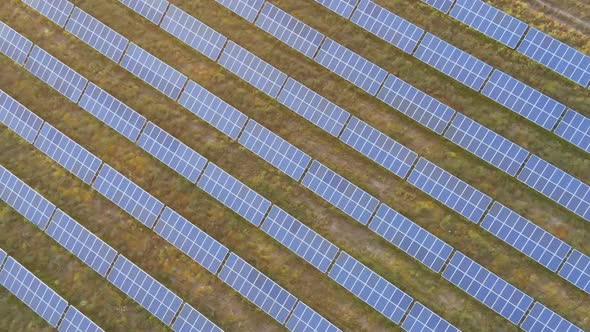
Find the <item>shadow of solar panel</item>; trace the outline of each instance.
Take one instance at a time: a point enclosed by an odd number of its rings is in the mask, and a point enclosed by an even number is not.
[[[283,288],[235,254],[231,253],[219,274],[219,278],[252,302],[280,323],[284,324],[289,314],[295,306],[297,299]]]
[[[223,330],[218,327],[207,318],[187,303],[184,304],[180,313],[174,322],[172,327],[173,331],[178,332],[222,332]]]
[[[522,329],[527,332],[582,332],[583,330],[573,324],[549,309],[537,301],[531,311],[527,316],[521,325]]]
[[[408,178],[407,181],[434,198],[471,221],[477,224],[492,201],[491,197],[474,188],[460,179],[429,161],[421,157],[417,164]]]
[[[68,305],[65,300],[28,270],[11,257],[9,256],[0,273],[0,284],[45,320],[53,327],[55,328],[60,320]]]
[[[37,46],[34,46],[28,59],[25,66],[28,71],[62,94],[72,101],[77,103],[87,84],[88,80],[48,53]]]
[[[442,318],[425,306],[418,302],[416,302],[403,322],[402,327],[405,331],[412,332],[459,332],[461,331]]]
[[[287,78],[287,75],[277,69],[259,58],[252,53],[243,48],[232,41],[228,41],[223,53],[218,61],[219,64],[255,87],[275,99]]]
[[[147,19],[153,23],[157,25],[160,23],[165,13],[169,3],[167,0],[118,0],[122,3],[139,14]]]
[[[170,325],[175,315],[180,309],[183,300],[156,280],[125,257],[121,255],[119,255],[107,278],[115,286],[130,297],[156,317],[167,325]]]
[[[493,67],[464,51],[428,32],[414,54],[415,57],[472,89],[479,91],[482,87],[492,71]]]
[[[373,213],[379,204],[378,200],[338,174],[317,161],[315,159],[302,181],[303,185],[353,218],[364,225],[368,223]]]
[[[209,162],[201,178],[198,183],[198,187],[208,193],[229,208],[253,224],[258,227],[262,221],[271,204],[268,200],[235,178],[213,163]]]
[[[203,231],[173,210],[168,207],[166,207],[154,228],[154,231],[212,273],[216,274],[229,251],[227,248]]]
[[[196,183],[197,179],[207,163],[207,159],[174,137],[151,122],[148,122],[137,143],[142,148],[162,162],[186,178],[193,183]]]
[[[30,51],[33,46],[33,43],[3,22],[0,22],[0,53],[4,54],[19,64],[19,65],[23,65]]]
[[[27,141],[32,144],[44,121],[32,112],[19,103],[9,95],[4,92],[5,91],[0,90],[0,122],[12,130]]]
[[[444,136],[456,144],[512,176],[515,176],[522,165],[530,153],[523,148],[468,117],[462,114],[457,114]]]
[[[313,58],[319,47],[324,37],[323,34],[307,25],[279,8],[267,2],[264,6],[256,21],[256,25],[268,33],[310,58]]]
[[[66,313],[64,318],[61,322],[58,328],[58,332],[73,332],[77,331],[84,332],[100,332],[105,330],[102,329],[74,307],[70,305]]]
[[[265,1],[263,0],[215,0],[219,3],[227,8],[250,22],[254,22],[255,19],[262,6]]]
[[[359,0],[314,0],[322,5],[326,7],[337,14],[344,17],[344,18],[349,19],[357,4]]]
[[[2,166],[0,164],[0,199],[13,208],[27,219],[40,228],[45,229],[49,221],[51,216],[56,209],[55,205],[50,202]]]
[[[98,171],[102,161],[77,143],[50,125],[49,123],[45,122],[34,144],[37,148],[66,169],[86,183],[90,184]]]
[[[411,297],[380,276],[376,273],[362,264],[345,252],[341,252],[329,273],[329,276],[338,283],[396,324],[400,323],[404,315],[408,310],[413,301]]]
[[[386,205],[382,204],[378,210],[375,216],[369,225],[370,229],[428,267],[436,272],[440,272],[444,264],[448,259],[453,251],[452,247],[398,212]]]
[[[492,75],[484,87],[481,93],[527,119],[548,130],[552,130],[567,107],[523,83],[498,70],[494,70]]]
[[[312,332],[316,331],[329,332],[337,332],[342,331],[339,329],[326,319],[302,302],[298,302],[293,312],[285,326],[292,332]]]
[[[377,97],[387,104],[426,127],[441,135],[453,116],[456,112],[451,108],[434,98],[391,74],[389,74],[384,84]]]
[[[105,163],[101,169],[93,185],[93,188],[131,215],[146,226],[152,228],[159,214],[164,207],[164,204],[155,198],[146,191],[124,176],[109,165]]]
[[[241,144],[260,157],[292,178],[299,181],[311,161],[311,157],[273,132],[259,124],[254,120],[250,119],[247,124],[239,139],[239,143]]]
[[[518,176],[518,179],[530,187],[582,217],[590,222],[590,186],[581,181],[537,156],[532,155]]]
[[[405,178],[414,162],[418,157],[416,153],[359,119],[353,116],[346,127],[340,138],[345,143],[401,178]]]
[[[326,68],[357,86],[371,95],[375,95],[387,76],[387,72],[378,66],[336,42],[331,39],[326,37],[326,38],[315,58],[317,62]]]
[[[415,48],[424,33],[424,30],[369,0],[361,0],[357,8],[352,15],[351,21],[405,52],[411,54]]]
[[[24,3],[30,6],[63,28],[74,7],[72,3],[66,0],[20,0]]]
[[[423,2],[444,13],[447,14],[451,8],[455,0],[420,0]]]
[[[573,250],[560,270],[559,275],[586,292],[586,293],[590,294],[590,257],[577,250]]]
[[[117,63],[119,62],[129,41],[124,37],[101,22],[77,7],[76,7],[72,13],[71,17],[66,26],[66,30],[74,35],[113,61]]]
[[[136,141],[146,121],[144,117],[103,90],[94,84],[89,83],[87,88],[79,103],[80,107],[87,111],[94,116],[125,137],[134,142]]]
[[[569,108],[555,130],[555,134],[556,134],[569,142],[577,146],[590,154],[590,119],[570,109]]]

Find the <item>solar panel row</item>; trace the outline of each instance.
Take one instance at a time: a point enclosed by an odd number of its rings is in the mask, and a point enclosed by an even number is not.
[[[187,303],[184,303],[183,307],[175,320],[172,326],[173,331],[178,332],[222,332],[223,330],[218,327],[213,323],[206,317],[191,306]]]
[[[79,311],[74,307],[70,305],[67,310],[63,319],[60,324],[58,328],[58,332],[100,332],[104,331],[100,327]]]
[[[159,24],[169,4],[168,0],[118,0],[153,23],[157,25]]]
[[[569,108],[555,130],[555,134],[561,137],[571,143],[577,146],[590,154],[590,119],[570,109]]]
[[[74,7],[72,3],[66,0],[54,0],[50,1],[40,0],[21,0],[26,4],[30,6],[57,24],[61,27],[64,27]]]
[[[573,250],[569,256],[560,270],[558,274],[587,293],[590,294],[590,257],[581,252],[577,250]]]
[[[310,332],[315,331],[320,332],[337,332],[342,331],[305,304],[303,302],[299,301],[285,325],[291,332]]]
[[[436,332],[460,332],[460,330],[455,327],[419,302],[415,302],[412,308],[402,324],[402,328],[406,331],[411,332],[429,332],[427,331]]]
[[[349,19],[359,0],[314,0],[317,2],[326,7],[332,11],[344,17],[344,18]]]
[[[456,0],[420,0],[423,2],[444,13],[448,13],[455,1]]]
[[[250,22],[254,22],[255,19],[263,4],[266,0],[215,0],[219,3],[232,11]]]
[[[527,332],[535,332],[539,331],[546,332],[580,332],[584,331],[563,318],[537,301],[521,325],[522,329]]]
[[[32,144],[41,128],[44,121],[13,98],[0,89],[0,122],[9,128],[27,141]]]
[[[33,46],[33,43],[26,38],[21,35],[13,29],[3,22],[0,22],[0,53],[4,54],[19,64],[19,65],[23,65],[29,53]]]

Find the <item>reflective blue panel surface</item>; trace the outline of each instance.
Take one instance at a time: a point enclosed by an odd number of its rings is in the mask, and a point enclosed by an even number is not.
[[[28,54],[33,46],[33,43],[3,22],[0,22],[0,53],[4,54],[19,64],[23,65],[25,61]]]
[[[586,293],[590,294],[590,257],[577,250],[573,250],[572,252],[559,272],[559,275],[586,292]]]
[[[164,14],[169,3],[167,0],[118,0],[156,25],[159,24]]]
[[[339,329],[326,319],[302,302],[300,300],[297,304],[293,312],[285,326],[292,332],[337,332],[342,330]]]
[[[66,0],[20,0],[32,7],[51,20],[55,23],[63,28],[74,6],[72,3]]]
[[[260,9],[265,1],[263,0],[215,0],[229,9],[250,22],[254,22],[255,19]]]
[[[0,122],[12,130],[27,141],[32,144],[44,121],[13,98],[0,89]]]
[[[420,303],[416,302],[401,326],[405,331],[412,332],[460,332],[460,330],[455,327],[426,307]]]
[[[64,318],[61,322],[58,328],[58,332],[100,332],[105,330],[102,329],[74,307],[70,305],[66,313]]]
[[[555,130],[555,133],[569,142],[577,146],[590,154],[590,119],[570,109],[565,114],[565,115]]]
[[[314,0],[317,2],[328,8],[334,12],[348,19],[351,15],[355,7],[359,0]]]
[[[174,322],[172,327],[173,331],[178,332],[221,332],[223,331],[203,315],[187,303],[185,303],[182,308],[180,313]]]
[[[0,248],[0,268],[3,264],[4,260],[7,256],[6,252]]]
[[[521,325],[522,329],[527,332],[582,332],[583,330],[574,325],[565,319],[538,302],[536,302],[531,311],[527,316]]]
[[[420,0],[423,2],[441,11],[446,14],[447,13],[448,13],[455,0]]]

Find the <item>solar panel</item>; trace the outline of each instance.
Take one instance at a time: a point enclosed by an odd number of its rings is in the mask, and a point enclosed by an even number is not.
[[[154,228],[155,232],[179,249],[198,263],[214,274],[218,271],[229,250],[220,243],[176,212],[168,207],[166,207]]]
[[[325,273],[332,262],[335,258],[339,250],[336,246],[280,208],[275,205],[271,209],[269,214],[260,228],[276,240],[294,252],[322,272]]]
[[[222,330],[213,323],[206,317],[192,307],[187,303],[185,303],[182,308],[180,313],[174,322],[172,327],[173,331],[178,332],[222,332]]]
[[[118,0],[122,3],[139,14],[147,19],[153,23],[157,25],[160,23],[169,3],[167,0]]]
[[[453,251],[452,247],[431,233],[427,231],[412,221],[388,206],[382,204],[370,224],[369,228],[423,264],[436,272],[440,272],[444,264],[448,259]]]
[[[576,326],[538,302],[536,302],[531,311],[525,319],[521,326],[522,329],[527,332],[582,332],[583,330]]]
[[[338,174],[317,161],[315,159],[302,181],[303,185],[353,218],[364,225],[366,225],[379,204],[378,200]]]
[[[232,106],[190,79],[178,102],[183,106],[200,118],[231,138],[236,139],[249,118]]]
[[[187,81],[187,77],[164,62],[133,43],[130,43],[121,62],[121,66],[128,70],[135,75],[143,80],[150,85],[174,100],[178,99],[183,87]]]
[[[105,163],[101,169],[93,185],[93,188],[131,215],[146,226],[152,228],[159,214],[164,207],[164,204],[155,198],[146,191],[124,176],[109,165]]]
[[[527,29],[527,24],[484,2],[479,0],[458,0],[451,11],[449,15],[456,19],[494,39],[506,45],[511,48],[515,48]]]
[[[278,97],[278,101],[290,109],[335,137],[338,137],[350,115],[351,114],[330,101],[292,78],[289,77],[284,87],[281,91]]]
[[[359,0],[314,0],[317,2],[326,7],[332,11],[342,16],[347,19],[349,19],[351,15],[354,10],[356,5]]]
[[[192,47],[194,49],[206,56],[215,61],[218,57],[227,39],[225,36],[219,33],[185,12],[176,6],[171,4],[161,24],[161,28]]]
[[[518,48],[518,51],[567,78],[585,87],[589,86],[590,80],[590,56],[587,55],[564,43],[536,29],[531,27]]]
[[[89,185],[98,171],[102,161],[83,147],[50,125],[49,123],[45,122],[34,144],[39,150],[43,152],[58,163],[64,168],[79,178]]]
[[[407,180],[410,183],[455,211],[473,222],[477,224],[490,204],[491,204],[492,198],[471,186],[460,179],[429,161],[421,157]]]
[[[389,74],[384,84],[377,97],[384,102],[417,122],[441,135],[456,112],[453,109],[427,94],[400,79],[393,75]]]
[[[297,304],[293,312],[285,326],[292,332],[311,332],[315,331],[328,332],[337,332],[342,331],[335,326],[304,303],[300,301]]]
[[[46,231],[47,234],[86,264],[102,276],[105,277],[117,254],[115,250],[95,235],[62,211],[57,209]]]
[[[27,141],[32,144],[44,121],[13,98],[0,89],[0,122],[12,130]]]
[[[210,162],[198,183],[198,187],[211,195],[232,210],[256,226],[259,226],[271,205],[270,201],[265,198],[232,176],[216,165]]]
[[[459,113],[454,119],[444,136],[456,144],[512,176],[514,177],[530,153],[525,149],[468,117]]]
[[[27,219],[40,228],[45,229],[49,221],[51,216],[56,209],[55,205],[50,202],[2,166],[0,164],[0,199],[13,208]]]
[[[311,161],[311,157],[270,130],[257,123],[256,121],[250,119],[247,124],[239,139],[239,143],[269,163],[294,179],[299,181]]]
[[[570,109],[569,108],[555,130],[555,134],[556,134],[569,142],[577,146],[590,154],[590,119]]]
[[[527,119],[548,130],[552,130],[565,110],[566,106],[547,96],[527,85],[498,70],[494,70],[492,75],[484,87],[481,93],[509,109],[514,112],[519,114]]]
[[[498,202],[494,202],[490,210],[480,225],[494,235],[552,271],[556,272],[561,264],[565,259],[571,248],[571,246],[561,240]]]
[[[590,186],[581,181],[537,156],[533,154],[518,176],[518,179],[527,185],[587,220],[590,221]]]
[[[0,267],[2,267],[4,260],[7,256],[6,252],[0,248]]]
[[[284,324],[289,314],[295,306],[297,299],[283,288],[235,254],[231,253],[219,274],[219,278],[252,302],[280,323]]]
[[[4,54],[19,64],[19,65],[23,65],[33,45],[33,43],[23,36],[14,30],[9,26],[3,22],[0,22],[0,53]]]
[[[411,54],[415,48],[424,33],[424,30],[369,0],[361,0],[357,8],[352,15],[351,21],[405,52]]]
[[[0,284],[4,287],[55,328],[66,309],[68,305],[65,300],[42,281],[11,257],[9,256],[0,273]]]
[[[265,1],[263,0],[215,0],[219,3],[237,14],[250,22],[254,22],[255,19],[262,6]]]
[[[345,252],[341,252],[329,273],[330,278],[331,278],[396,324],[398,325],[414,300],[408,295],[370,269],[365,266]]]
[[[142,148],[162,162],[186,178],[193,183],[196,183],[197,179],[207,163],[207,159],[174,137],[151,122],[148,122],[137,143]]]
[[[267,2],[264,6],[256,21],[256,25],[265,31],[308,57],[312,58],[319,48],[324,36],[323,34],[304,23],[277,7]]]
[[[223,53],[218,61],[218,63],[236,75],[271,97],[276,98],[280,90],[287,78],[287,75],[262,60],[252,53],[243,48],[232,41],[228,41]]]
[[[58,332],[100,332],[105,330],[102,329],[74,307],[70,305],[67,310],[64,318],[59,325]]]
[[[94,84],[90,82],[86,90],[79,103],[81,107],[119,133],[135,143],[146,121],[144,117],[103,90]]]
[[[124,256],[119,255],[107,278],[114,285],[167,325],[170,325],[175,315],[180,309],[183,302],[179,297],[147,273],[134,264]]]
[[[413,306],[401,327],[406,331],[413,332],[459,332],[461,331],[442,318],[425,306],[418,302],[416,302]]]
[[[31,73],[65,96],[73,102],[77,103],[87,84],[88,80],[48,53],[42,49],[35,45],[33,48],[25,66]]]
[[[73,34],[108,58],[117,63],[119,62],[128,44],[128,39],[124,37],[103,23],[77,7],[76,6],[66,26],[66,30]]]
[[[452,6],[455,1],[456,0],[420,0],[423,2],[446,14],[448,13]]]
[[[414,54],[415,57],[426,63],[445,74],[453,78],[478,92],[482,87],[492,71],[493,67],[466,52],[439,38],[428,32]]]
[[[26,4],[30,6],[63,28],[74,7],[72,3],[66,0],[53,0],[49,1],[45,0],[21,0]]]
[[[378,66],[329,38],[326,38],[315,58],[316,61],[331,71],[340,76],[372,95],[376,94],[387,75],[386,71]]]
[[[418,157],[416,153],[359,119],[353,116],[346,127],[340,138],[345,143],[401,178],[405,178],[413,164]]]
[[[590,257],[577,250],[573,250],[572,252],[559,272],[559,275],[586,292],[586,293],[590,294]]]

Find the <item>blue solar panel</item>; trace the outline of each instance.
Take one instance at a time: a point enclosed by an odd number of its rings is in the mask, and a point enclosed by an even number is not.
[[[222,330],[213,323],[206,317],[192,307],[187,303],[185,303],[182,308],[180,313],[174,322],[172,327],[173,331],[178,332],[222,332]]]
[[[560,122],[555,131],[556,134],[571,143],[577,146],[590,154],[590,119],[570,109],[568,109],[564,117]]]
[[[341,252],[338,257],[334,265],[329,272],[329,276],[338,283],[396,324],[400,323],[402,318],[409,308],[413,301],[411,297],[345,252]]]
[[[280,90],[287,78],[287,75],[262,60],[252,53],[243,48],[232,41],[228,41],[223,53],[218,61],[218,63],[236,75],[268,95],[274,98],[276,98]]]
[[[187,81],[187,77],[162,61],[133,43],[130,43],[121,62],[121,66],[128,70],[132,73],[163,93],[174,100],[178,99],[182,89]]]
[[[209,162],[197,186],[217,199],[229,208],[253,224],[259,226],[271,205],[270,201],[265,198],[211,162]]]
[[[9,256],[0,273],[0,284],[4,287],[55,328],[60,320],[68,305],[65,300],[28,270],[11,257]]]
[[[537,156],[532,155],[517,178],[522,182],[558,203],[587,220],[590,221],[590,186],[581,181]]]
[[[216,274],[229,250],[220,243],[173,210],[168,207],[166,207],[154,228],[154,231],[212,273]]]
[[[55,205],[50,202],[2,166],[0,164],[0,197],[3,201],[41,229],[45,229],[49,221],[51,216],[56,209]]]
[[[183,302],[178,296],[168,289],[147,273],[134,264],[124,256],[119,255],[115,263],[108,276],[108,280],[114,285],[167,325],[170,325],[175,315],[180,309]]]
[[[233,139],[237,139],[240,132],[247,122],[248,117],[229,104],[219,98],[190,79],[178,102],[190,111],[226,135]]]
[[[98,171],[102,161],[77,143],[50,125],[49,123],[45,122],[35,142],[36,147],[58,163],[64,168],[79,178],[89,185]]]
[[[115,250],[95,235],[59,209],[57,209],[46,231],[47,234],[86,264],[102,276],[105,277],[117,254]]]
[[[558,73],[585,87],[589,86],[590,80],[590,56],[587,55],[564,43],[536,29],[531,27],[518,48],[518,51]]]
[[[486,84],[481,93],[502,105],[544,128],[548,130],[552,130],[567,107],[531,87],[498,70],[494,70],[492,75]]]
[[[378,98],[407,116],[439,134],[442,134],[444,130],[456,112],[453,109],[427,94],[398,78],[393,75],[389,74],[382,88],[377,96]]]
[[[423,2],[433,7],[438,10],[442,11],[444,14],[448,13],[452,6],[455,1],[456,0],[420,0]]]
[[[408,254],[436,272],[440,272],[444,264],[448,259],[453,251],[452,247],[398,212],[386,205],[382,204],[376,214],[369,226],[369,228]]]
[[[88,80],[42,49],[37,46],[34,46],[25,66],[33,74],[58,91],[72,101],[77,103],[87,84]]]
[[[294,179],[299,181],[311,160],[311,157],[273,132],[254,121],[250,119],[241,135],[238,142],[243,145],[251,151],[269,163]]]
[[[58,328],[58,332],[100,332],[105,330],[102,329],[74,307],[70,305],[65,315]]]
[[[378,200],[338,174],[325,166],[319,162],[314,160],[310,168],[302,180],[303,185],[353,218],[365,226],[380,202]]]
[[[161,28],[192,47],[194,49],[215,61],[218,57],[227,39],[226,37],[214,30],[195,18],[174,5],[171,4],[161,24]]]
[[[315,0],[315,1],[328,8],[332,11],[348,19],[349,19],[355,7],[359,0]]]
[[[0,267],[2,267],[4,260],[7,256],[6,252],[0,248]]]
[[[326,319],[302,302],[298,302],[292,314],[286,324],[287,329],[293,332],[338,332],[342,330],[339,329]]]
[[[162,19],[162,15],[163,16],[169,3],[167,0],[118,0],[127,6],[156,25],[158,25]]]
[[[66,0],[21,0],[26,4],[30,6],[63,28],[74,6],[72,3]]]
[[[326,38],[315,59],[319,63],[331,71],[347,80],[372,95],[377,94],[379,88],[387,76],[387,72],[383,69],[329,38]]]
[[[207,163],[207,159],[174,137],[151,122],[148,122],[137,143],[142,148],[162,162],[186,178],[193,183],[196,183],[197,179]]]
[[[279,102],[317,126],[334,136],[337,138],[351,114],[330,101],[292,78],[288,78],[287,82],[277,98]]]
[[[94,188],[103,195],[149,228],[152,228],[159,214],[164,207],[164,204],[110,166],[105,163],[101,169],[93,185]]]
[[[422,61],[471,88],[477,91],[481,89],[485,81],[489,76],[493,69],[493,67],[480,60],[466,52],[439,38],[428,32],[415,52],[414,56]]]
[[[478,223],[489,205],[492,201],[491,197],[483,193],[441,168],[424,158],[420,158],[417,164],[408,178],[408,182],[420,189],[474,223]]]
[[[352,15],[351,21],[405,52],[411,54],[415,48],[424,33],[424,30],[369,0],[361,0],[357,8]]]
[[[565,259],[571,248],[571,246],[516,213],[498,202],[494,202],[490,210],[482,222],[481,226],[502,240],[554,272],[556,272],[560,265]]]
[[[521,325],[522,329],[527,332],[582,332],[583,330],[576,326],[538,302],[536,302],[530,312]]]
[[[13,98],[0,89],[0,122],[12,130],[27,141],[32,144],[44,121]]]
[[[123,54],[128,43],[127,39],[98,20],[77,7],[76,7],[73,12],[71,17],[66,26],[66,30],[73,34],[108,58],[117,63],[119,62]]]
[[[216,1],[250,22],[254,22],[255,19],[262,6],[265,1],[263,0],[216,0]]]
[[[19,64],[23,65],[30,51],[33,46],[33,43],[23,36],[14,30],[3,22],[0,22],[0,53],[4,54]]]
[[[289,314],[295,306],[297,299],[283,288],[235,254],[231,253],[227,261],[219,274],[219,278],[225,282],[268,314],[282,324],[284,324]]]
[[[442,318],[425,306],[418,302],[416,302],[413,306],[401,327],[406,331],[411,332],[459,332],[461,331]]]
[[[448,130],[445,133],[445,137],[470,152],[510,175],[514,177],[530,153],[525,149],[507,139],[468,117],[462,114],[457,114]]]
[[[590,257],[584,254],[577,250],[573,250],[572,252],[559,272],[559,275],[586,292],[586,293],[590,294]]]
[[[318,269],[324,273],[327,271],[331,263],[335,258],[339,250],[336,246],[280,208],[274,205],[261,227],[264,231]]]
[[[401,178],[405,178],[414,162],[418,157],[416,153],[359,119],[353,116],[346,127],[340,138],[345,143]]]

